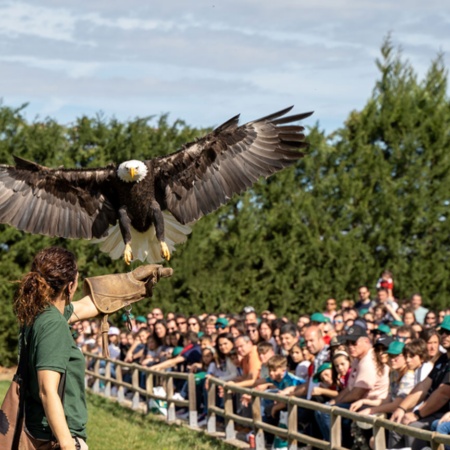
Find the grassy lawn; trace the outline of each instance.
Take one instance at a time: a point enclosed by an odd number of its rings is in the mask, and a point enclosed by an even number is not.
[[[234,448],[220,441],[208,437],[202,433],[198,433],[179,426],[169,425],[154,418],[150,415],[144,416],[94,395],[88,395],[88,402],[89,419],[88,426],[88,442],[90,450],[103,450],[107,449],[120,450],[146,450],[150,448],[164,449],[176,449],[205,450],[210,449],[229,450]],[[8,381],[0,381],[0,399],[3,399],[9,385]]]

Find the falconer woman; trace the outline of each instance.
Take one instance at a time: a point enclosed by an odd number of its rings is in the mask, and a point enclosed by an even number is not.
[[[25,344],[28,349],[28,378],[25,390],[25,429],[30,442],[26,448],[47,448],[46,444],[56,446],[64,450],[87,449],[86,440],[87,411],[85,398],[84,379],[85,361],[83,355],[74,342],[69,325],[76,321],[95,317],[100,313],[113,312],[124,306],[151,295],[151,288],[158,281],[160,276],[170,276],[169,272],[157,265],[143,266],[127,274],[116,274],[90,278],[85,281],[85,290],[88,294],[80,300],[72,303],[78,284],[78,272],[75,256],[64,248],[52,247],[40,251],[33,261],[30,272],[25,275],[21,281],[14,300],[14,309],[21,326]],[[117,298],[123,299],[118,305]]]

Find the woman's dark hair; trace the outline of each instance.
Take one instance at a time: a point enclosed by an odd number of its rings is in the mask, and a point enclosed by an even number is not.
[[[69,298],[68,284],[75,281],[78,271],[76,261],[74,254],[67,250],[59,247],[50,247],[39,252],[35,257],[32,264],[30,272],[25,275],[21,280],[14,299],[14,311],[22,325],[30,325],[42,311],[55,301],[55,299],[63,293]]]
[[[220,340],[225,339],[230,341],[233,345],[234,347],[234,339],[232,334],[230,333],[222,333],[224,334],[220,334],[217,338],[216,345],[216,349],[219,360],[224,360],[226,357],[220,350],[218,345]]]
[[[155,338],[158,347],[163,345],[167,345],[167,339],[168,334],[166,321],[164,319],[160,319],[155,322],[155,323],[153,327],[153,337]],[[155,329],[158,324],[162,325],[164,327],[165,331],[165,335],[161,338],[157,335]]]

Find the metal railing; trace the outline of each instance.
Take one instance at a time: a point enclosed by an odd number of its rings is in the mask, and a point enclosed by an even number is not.
[[[255,449],[265,449],[264,431],[288,441],[288,450],[296,450],[298,442],[320,449],[335,450],[346,450],[342,445],[342,434],[341,419],[345,418],[372,426],[375,450],[386,450],[385,430],[394,431],[401,435],[413,437],[430,443],[429,447],[433,450],[444,450],[444,445],[450,445],[450,436],[411,427],[393,422],[383,417],[364,415],[334,406],[330,406],[295,397],[288,397],[273,393],[239,387],[210,376],[208,389],[206,433],[217,436],[217,417],[222,417],[224,424],[225,433],[224,440],[230,442],[235,441],[237,436],[235,424],[249,428],[255,433]],[[188,373],[156,371],[136,364],[130,364],[115,360],[106,359],[100,356],[85,352],[85,357],[91,361],[95,361],[93,370],[87,370],[86,375],[93,380],[91,388],[94,393],[101,393],[107,397],[111,397],[115,386],[115,396],[120,404],[126,401],[126,391],[131,397],[131,407],[136,410],[142,407],[141,399],[145,399],[144,411],[148,412],[148,399],[167,402],[167,419],[169,423],[177,420],[175,405],[189,409],[188,423],[191,428],[198,428],[197,402],[194,374]],[[299,432],[297,419],[298,407],[320,412],[331,415],[330,441],[321,440]],[[288,412],[287,428],[283,428],[263,422],[261,410],[261,398],[286,404]],[[251,397],[252,418],[244,417],[235,413],[233,406],[233,396],[246,394]],[[174,379],[186,380],[188,387],[188,401],[174,398]],[[164,386],[166,395],[156,395],[152,389],[156,386]],[[220,388],[224,407],[217,406],[217,388]],[[145,389],[139,385],[140,373],[145,375]],[[110,376],[112,364],[115,368],[115,378]],[[131,382],[124,381],[123,376],[126,371]],[[101,373],[101,364],[104,360],[104,374]],[[100,383],[105,384],[101,388]]]

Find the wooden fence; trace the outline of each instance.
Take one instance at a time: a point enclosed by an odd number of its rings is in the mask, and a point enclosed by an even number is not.
[[[225,431],[225,442],[236,443],[236,424],[255,431],[255,449],[265,449],[264,432],[268,432],[287,440],[289,450],[297,450],[298,442],[318,449],[337,450],[346,450],[341,444],[341,419],[345,418],[369,425],[373,428],[374,450],[386,450],[385,430],[394,431],[402,435],[409,436],[429,442],[431,450],[444,450],[444,445],[450,446],[450,436],[395,423],[382,417],[363,415],[344,409],[294,397],[285,397],[277,394],[238,387],[211,376],[208,388],[208,412],[206,430],[208,434],[217,436],[217,415],[223,419]],[[198,422],[195,379],[193,373],[161,372],[137,365],[111,360],[86,352],[86,360],[93,362],[93,369],[86,369],[87,382],[94,393],[101,393],[106,397],[113,397],[123,404],[127,399],[131,400],[131,407],[136,410],[143,407],[147,413],[150,399],[167,402],[167,412],[166,419],[169,423],[177,421],[175,406],[188,409],[188,425],[192,428],[198,429]],[[298,431],[297,413],[299,407],[323,412],[331,415],[330,442],[314,438]],[[288,408],[287,428],[278,427],[263,422],[260,405],[261,398],[286,403]],[[233,410],[233,396],[246,394],[252,397],[251,407],[252,418],[240,416]],[[187,381],[188,401],[174,397],[174,383],[176,379]],[[216,388],[221,390],[223,397],[223,408],[217,406]],[[166,395],[154,394],[155,386],[163,386]],[[139,381],[143,375],[145,379],[145,389],[141,387]],[[115,371],[115,377],[110,376],[112,367]],[[124,381],[125,372],[131,381]]]

